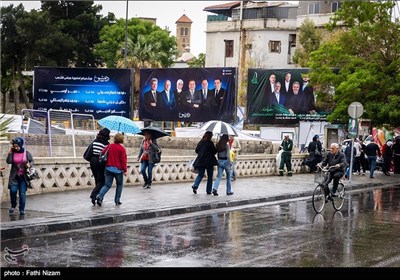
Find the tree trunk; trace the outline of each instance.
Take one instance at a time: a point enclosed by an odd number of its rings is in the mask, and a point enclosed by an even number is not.
[[[22,93],[23,100],[26,108],[29,109],[30,109],[29,98],[28,100],[27,94],[25,89],[23,77],[21,69],[19,65],[19,63],[17,63],[17,72],[19,83],[19,91],[21,95]],[[19,99],[15,101],[17,102],[15,103],[19,103]]]

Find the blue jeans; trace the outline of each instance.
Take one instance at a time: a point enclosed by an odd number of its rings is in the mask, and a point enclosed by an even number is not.
[[[368,158],[370,169],[370,177],[373,177],[375,169],[376,169],[376,163],[377,157],[375,156],[368,156]]]
[[[207,171],[207,179],[206,192],[209,194],[211,194],[212,190],[212,184],[213,176],[214,166],[211,166],[207,167],[197,167],[198,173],[194,183],[194,187],[197,189],[199,186],[205,174],[206,169]]]
[[[140,173],[142,174],[144,181],[144,182],[149,184],[150,185],[151,185],[153,176],[152,174],[154,166],[154,163],[149,163],[149,161],[148,160],[145,160],[141,161]],[[147,175],[146,172],[146,168],[147,170]]]
[[[10,188],[11,208],[16,208],[17,202],[17,192],[19,192],[19,211],[25,211],[26,199],[27,185],[25,180],[23,176],[17,176],[18,185],[11,185]]]
[[[213,189],[217,191],[218,191],[219,185],[223,175],[223,174],[225,170],[226,178],[226,192],[227,194],[232,192],[231,189],[231,174],[232,170],[231,169],[232,167],[229,161],[227,160],[218,160],[218,170],[217,177],[214,183]]]
[[[107,170],[105,170],[105,183],[103,187],[101,189],[97,197],[98,198],[102,201],[106,193],[108,192],[112,185],[114,177],[116,180],[116,184],[117,184],[114,202],[119,204],[123,186],[123,172],[117,173],[111,172]]]

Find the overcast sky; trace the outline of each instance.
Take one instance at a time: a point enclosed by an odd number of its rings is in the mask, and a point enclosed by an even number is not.
[[[232,2],[234,1],[128,1],[128,17],[146,17],[157,18],[157,25],[164,29],[167,25],[172,35],[176,36],[176,25],[175,23],[184,13],[192,20],[191,53],[196,56],[200,53],[205,53],[206,46],[205,35],[207,15],[213,14],[203,11],[203,9],[208,6]],[[121,18],[125,19],[126,15],[126,5],[127,1],[93,1],[97,4],[101,4],[103,7],[102,12],[105,16],[109,12],[113,12],[117,18]],[[18,5],[19,3],[23,3],[26,10],[36,9],[40,9],[41,4],[40,1],[1,1],[1,6],[7,6],[11,4]]]

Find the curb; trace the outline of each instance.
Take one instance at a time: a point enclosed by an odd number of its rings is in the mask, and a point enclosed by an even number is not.
[[[216,209],[231,208],[240,206],[264,203],[312,196],[313,191],[306,191],[301,193],[280,195],[267,197],[240,200],[227,202],[207,203],[196,205],[168,209],[150,210],[144,210],[127,213],[121,213],[106,215],[99,215],[90,217],[86,217],[74,215],[68,215],[60,217],[41,219],[37,222],[2,225],[1,232],[1,240],[7,240],[24,237],[31,237],[37,235],[60,232],[106,225],[164,217],[193,213]],[[360,184],[347,186],[348,191],[352,191],[377,187],[381,188],[387,186],[400,186],[395,184],[372,183]]]

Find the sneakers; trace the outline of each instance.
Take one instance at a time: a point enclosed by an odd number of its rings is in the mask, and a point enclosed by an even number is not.
[[[197,194],[197,186],[196,188],[193,184],[192,189],[194,194]]]
[[[97,202],[97,205],[100,206],[102,205],[102,199],[98,197],[96,198]]]
[[[331,197],[339,197],[339,195],[336,191],[336,193],[331,193]]]
[[[213,188],[212,193],[214,196],[218,196],[218,194],[217,190],[214,189]]]
[[[15,209],[14,208],[10,208],[9,210],[9,214],[13,214]]]
[[[25,215],[25,211],[20,211],[20,215]]]
[[[227,195],[233,195],[235,193],[233,192],[228,192]]]

